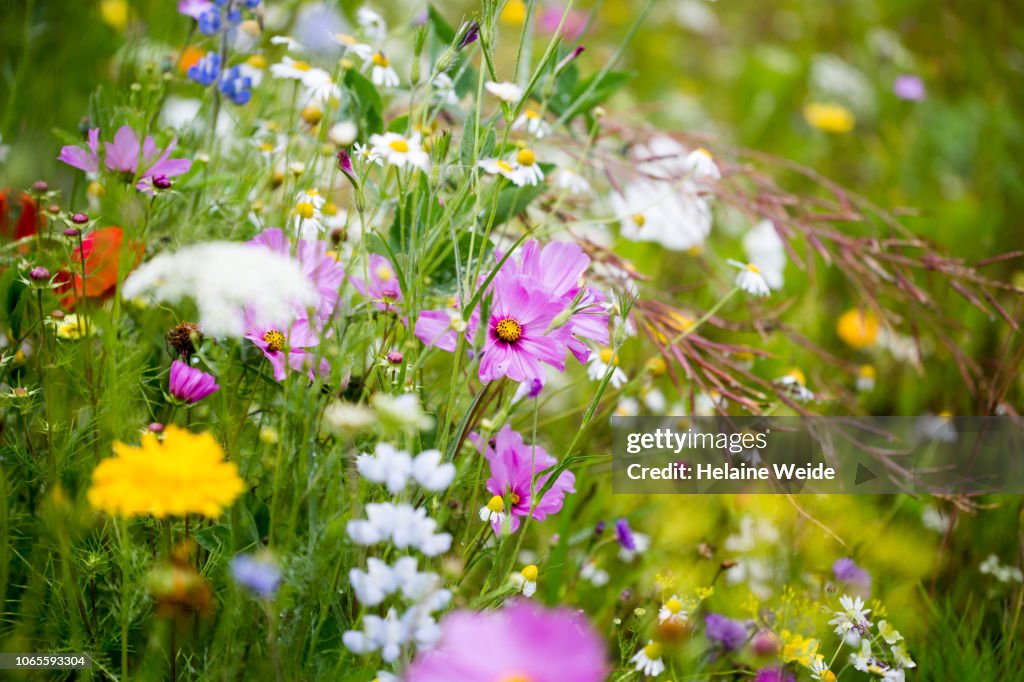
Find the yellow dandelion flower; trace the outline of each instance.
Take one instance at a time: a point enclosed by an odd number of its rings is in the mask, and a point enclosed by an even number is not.
[[[854,309],[844,312],[836,321],[836,331],[841,340],[854,349],[864,349],[875,344],[879,336],[880,326],[878,319],[872,313]]]
[[[174,426],[168,426],[161,441],[154,433],[144,434],[138,447],[119,442],[114,445],[115,456],[101,461],[92,474],[92,484],[88,492],[89,503],[96,509],[114,515],[125,517],[152,515],[158,518],[196,513],[213,518],[217,517],[242,493],[244,486],[236,465],[224,459],[224,451],[210,433],[196,434]]]
[[[854,128],[856,121],[855,116],[851,110],[839,104],[817,103],[810,103],[803,108],[804,117],[809,125],[825,132],[840,134],[849,132]]]

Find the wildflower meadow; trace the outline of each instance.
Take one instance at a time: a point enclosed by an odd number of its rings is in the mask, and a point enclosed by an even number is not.
[[[1024,680],[1024,479],[1013,478],[1024,451],[1010,439],[981,492],[953,463],[909,469],[893,447],[875,450],[852,486],[899,479],[901,488],[854,495],[808,488],[624,491],[615,484],[618,433],[658,416],[691,434],[711,422],[760,418],[847,425],[873,417],[904,418],[931,455],[967,442],[963,417],[1017,429],[1024,403],[1022,175],[1021,13],[1009,4],[684,0],[486,0],[428,4],[419,0],[27,0],[7,6],[0,30],[0,674],[3,679],[450,682]],[[771,456],[772,435],[763,429],[729,461],[746,472]],[[921,475],[957,475],[957,487],[926,486]]]

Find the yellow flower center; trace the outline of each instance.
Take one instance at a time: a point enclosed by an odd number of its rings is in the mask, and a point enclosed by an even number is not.
[[[263,55],[257,54],[249,57],[247,60],[248,65],[254,68],[261,69],[265,69],[267,66],[267,58]]]
[[[869,379],[873,379],[877,376],[877,372],[874,366],[870,365],[862,365],[859,369],[859,376],[863,378]]]
[[[522,326],[515,320],[511,318],[504,318],[498,322],[495,328],[495,332],[499,339],[507,343],[512,343],[519,340],[522,334]]]
[[[645,216],[641,213],[637,213],[632,216],[633,221],[637,227],[643,227],[646,221]]]
[[[651,660],[655,660],[660,658],[662,653],[662,645],[656,642],[652,642],[644,647],[643,652],[646,657]]]
[[[394,273],[390,267],[386,265],[381,265],[375,270],[375,274],[378,279],[384,282],[387,282],[394,278]]]
[[[312,203],[306,202],[301,202],[296,205],[295,210],[296,215],[303,219],[312,219],[315,214],[315,208]]]
[[[506,172],[512,172],[513,170],[512,166],[506,162],[502,160],[497,160],[496,164],[499,169]]]
[[[618,359],[615,355],[612,349],[608,348],[604,348],[599,352],[599,357],[602,362],[606,364],[617,364]]]
[[[529,119],[536,119],[540,118],[539,113],[531,109],[527,109],[523,114]]]
[[[511,503],[514,505],[519,503],[521,499],[519,495],[515,492],[511,492],[509,496]]]
[[[323,205],[322,211],[325,215],[334,216],[338,214],[338,208],[336,204],[332,202],[328,202]]]
[[[262,338],[265,343],[267,343],[267,350],[274,352],[281,351],[285,345],[286,339],[283,333],[275,329],[270,329],[264,333]]]
[[[878,318],[872,312],[863,312],[857,309],[852,309],[843,313],[836,322],[836,331],[841,340],[854,349],[863,349],[874,345],[878,338],[881,328]]]
[[[390,142],[389,147],[393,150],[400,153],[407,153],[409,150],[409,146],[408,142],[404,139],[398,139]]]
[[[501,513],[504,508],[504,502],[501,496],[495,494],[488,502],[486,506],[492,513]]]
[[[806,385],[806,378],[804,373],[801,369],[794,367],[789,370],[786,375],[796,381],[799,385],[804,386]]]
[[[823,677],[824,682],[836,682],[836,678],[835,674],[831,671],[826,671]]]
[[[388,67],[390,63],[389,59],[381,52],[377,52],[373,54],[372,60],[374,65],[382,67]]]
[[[668,600],[665,604],[666,609],[671,613],[676,614],[682,611],[683,607],[682,603],[679,599],[673,598]]]
[[[536,582],[538,575],[538,566],[531,564],[522,569],[521,574],[523,578],[527,581],[532,582]]]
[[[323,116],[323,111],[315,106],[311,105],[304,108],[301,113],[302,118],[307,124],[314,125],[320,122]]]
[[[699,148],[695,150],[696,152],[705,156],[710,159],[712,159],[713,158],[710,152],[704,148]]]
[[[751,263],[747,263],[745,267],[747,271],[756,274],[761,274],[760,269],[755,265]]]
[[[312,66],[308,63],[300,60],[301,61],[294,61],[291,65],[293,69],[304,72],[311,70]]]
[[[523,166],[532,166],[535,162],[535,155],[531,149],[522,149],[517,152],[516,159],[519,164]]]
[[[335,37],[337,41],[345,44],[351,46],[357,44],[357,40],[352,36],[347,34],[342,34],[338,33]]]

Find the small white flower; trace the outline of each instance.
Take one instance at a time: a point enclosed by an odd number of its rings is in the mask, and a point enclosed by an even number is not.
[[[332,34],[333,40],[343,47],[347,52],[350,51],[364,61],[372,57],[374,50],[370,45],[360,42],[354,37],[348,34],[342,33]]]
[[[320,101],[324,101],[340,96],[340,89],[333,81],[332,75],[325,70],[313,67],[307,62],[293,59],[285,55],[280,63],[271,65],[270,69],[273,77],[298,81],[305,87],[310,97]]]
[[[650,538],[648,535],[633,531],[633,538],[635,549],[631,550],[621,546],[618,555],[622,562],[631,563],[637,555],[644,553],[650,548]]]
[[[411,474],[420,486],[433,492],[438,492],[447,488],[453,481],[457,470],[452,463],[441,463],[442,454],[439,450],[431,449],[422,452],[415,457],[412,462]]]
[[[713,159],[712,155],[706,149],[700,148],[689,153],[684,160],[684,166],[693,178],[705,178],[715,180],[720,179],[721,175],[719,170]]]
[[[357,12],[356,19],[359,26],[374,40],[382,40],[387,35],[387,25],[382,15],[366,7],[361,7]]]
[[[367,519],[350,520],[345,529],[354,543],[366,546],[389,540],[399,549],[414,547],[427,556],[435,556],[447,551],[451,545],[451,535],[446,533],[435,533],[437,522],[426,515],[426,511],[421,508],[417,509],[406,503],[397,504],[389,503],[371,503],[366,506]]]
[[[449,106],[457,106],[459,102],[459,98],[455,90],[454,82],[446,73],[440,73],[433,79],[432,84],[438,95],[443,103]]]
[[[639,650],[631,659],[637,671],[642,672],[645,676],[655,677],[661,674],[666,668],[661,658],[661,645],[649,639],[648,644]]]
[[[863,600],[859,597],[852,597],[844,595],[839,599],[843,610],[834,612],[834,617],[829,621],[829,625],[833,625],[836,634],[844,637],[853,631],[864,634],[870,625],[867,615],[871,609],[865,609]]]
[[[522,98],[523,92],[522,88],[515,84],[510,82],[501,82],[487,81],[485,85],[486,90],[502,101],[511,104],[515,104]]]
[[[875,389],[877,372],[874,366],[869,364],[865,364],[858,369],[856,381],[856,387],[859,392],[869,393]]]
[[[587,374],[590,379],[596,381],[600,381],[608,371],[609,367],[615,365],[608,383],[614,388],[620,388],[629,380],[622,369],[618,367],[617,360],[614,356],[612,349],[608,348],[603,348],[598,352],[592,353],[587,366]]]
[[[611,206],[624,238],[636,241],[649,241],[658,243],[667,249],[681,251],[697,248],[703,244],[712,227],[712,216],[710,203],[691,186],[640,178],[627,183],[621,193],[613,192],[610,197]]]
[[[617,416],[630,417],[639,414],[640,403],[634,398],[630,397],[623,397],[618,402],[612,415]]]
[[[1001,564],[998,557],[994,554],[990,554],[986,559],[979,567],[980,573],[991,575],[1002,583],[1019,582],[1024,581],[1024,576],[1019,568],[1012,566]]]
[[[761,220],[743,237],[743,246],[749,262],[757,267],[770,287],[775,290],[781,289],[784,283],[784,272],[787,261],[787,257],[784,244],[775,229],[771,221]]]
[[[340,147],[346,147],[352,144],[356,139],[358,135],[358,126],[352,121],[341,121],[333,125],[328,132],[328,138],[336,145]]]
[[[501,523],[504,518],[504,499],[500,496],[495,494],[488,502],[488,503],[479,510],[479,515],[482,521],[489,523]]]
[[[564,190],[573,195],[585,195],[591,193],[591,185],[583,176],[569,169],[561,168],[554,175],[554,183],[557,188]]]
[[[401,648],[409,639],[410,631],[405,618],[398,618],[396,611],[392,607],[384,618],[374,615],[368,615],[363,618],[363,631],[346,631],[343,635],[343,642],[348,649],[354,653],[361,654],[371,653],[379,650],[384,661],[391,663],[398,659],[401,652]]]
[[[361,404],[337,401],[329,405],[324,411],[323,420],[328,430],[342,435],[360,432],[372,428],[376,421],[376,417],[373,411]]]
[[[543,119],[539,113],[531,109],[527,109],[512,123],[512,130],[526,129],[528,133],[540,139],[551,133],[551,126]]]
[[[385,484],[389,492],[394,495],[402,491],[405,487],[412,468],[412,459],[408,452],[400,451],[390,444],[386,443],[378,443],[373,455],[364,453],[357,456],[356,461],[356,467],[361,476],[371,482]]]
[[[293,38],[289,36],[280,35],[271,37],[270,40],[271,44],[276,45],[285,45],[287,50],[291,52],[301,52],[305,51],[305,47]]]
[[[371,607],[379,604],[396,589],[391,567],[383,561],[375,557],[369,557],[367,561],[367,571],[354,568],[349,571],[349,580],[359,602],[364,606]]]
[[[861,641],[861,647],[859,652],[851,654],[850,659],[856,670],[863,672],[872,672],[872,669],[875,668],[875,661],[872,655],[870,641],[866,638]]]
[[[391,65],[390,61],[382,52],[378,51],[373,54],[371,60],[367,63],[372,65],[371,72],[371,80],[375,85],[385,87],[396,87],[401,83],[397,73]]]
[[[600,587],[606,585],[609,580],[609,575],[606,570],[601,569],[594,558],[590,558],[585,561],[580,572],[580,577],[590,582],[596,587]]]
[[[896,643],[889,646],[897,666],[900,668],[912,668],[916,667],[916,662],[914,662],[905,649],[905,645],[901,643]]]
[[[827,682],[830,678],[830,674],[833,681],[835,679],[830,670],[822,655],[819,654],[811,659],[809,668],[811,673],[812,679],[822,682]]]
[[[511,164],[501,159],[493,158],[489,158],[480,160],[477,165],[490,175],[500,175],[505,178],[514,181],[515,177],[515,167]]]
[[[815,394],[806,387],[806,379],[802,371],[798,368],[793,368],[786,374],[773,380],[774,384],[784,389],[786,393],[799,402],[809,402],[815,399]]]
[[[371,398],[371,403],[384,424],[397,427],[422,431],[434,425],[434,419],[423,411],[418,396],[410,393],[394,396],[388,394],[378,393]]]
[[[754,296],[763,297],[770,295],[771,289],[758,267],[750,263],[745,264],[734,260],[728,260],[729,264],[739,269],[739,271],[735,279],[735,283],[741,290]]]
[[[512,582],[525,597],[531,597],[536,593],[538,573],[538,569],[536,565],[530,564],[517,573],[512,574],[510,578]]]
[[[308,189],[298,193],[295,198],[296,203],[293,210],[292,228],[300,238],[309,241],[315,241],[324,228],[322,209],[326,201],[316,189]]]
[[[421,148],[419,134],[414,134],[407,138],[397,133],[389,132],[388,133],[372,135],[369,140],[374,152],[382,158],[389,164],[402,168],[409,166],[418,168],[425,172],[429,171],[430,167],[429,155]]]
[[[383,166],[383,160],[382,156],[376,149],[371,146],[356,142],[353,147],[353,159],[358,159],[370,164],[375,164],[379,166]]]
[[[510,161],[514,164],[515,168],[512,179],[513,183],[518,186],[531,185],[538,185],[544,178],[544,174],[539,164],[533,151],[527,147],[519,150],[511,157]]]
[[[642,399],[645,406],[648,411],[653,414],[661,414],[666,409],[667,403],[665,396],[659,389],[652,387],[645,387],[641,394]]]
[[[672,624],[681,625],[686,623],[688,619],[688,612],[683,608],[683,604],[678,595],[673,595],[663,603],[659,610],[659,624],[672,623]]]

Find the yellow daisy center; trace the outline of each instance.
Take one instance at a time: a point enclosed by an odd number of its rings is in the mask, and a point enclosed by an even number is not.
[[[353,36],[346,34],[336,34],[337,41],[345,44],[350,46],[357,44],[357,40]]]
[[[615,355],[612,349],[608,348],[604,348],[599,352],[599,357],[602,362],[606,364],[617,364],[618,359]]]
[[[387,67],[391,64],[389,60],[382,52],[377,52],[373,54],[372,60],[374,65],[382,67]]]
[[[651,660],[655,660],[660,658],[662,653],[662,645],[656,642],[652,642],[644,647],[643,652],[646,657]]]
[[[515,492],[511,492],[509,495],[510,502],[514,505],[519,503],[521,499],[519,495]]]
[[[517,152],[516,159],[519,164],[523,166],[533,166],[536,160],[534,152],[529,149],[522,149]]]
[[[525,117],[529,119],[536,119],[540,118],[539,113],[531,109],[527,109],[524,113]]]
[[[760,274],[761,272],[759,268],[755,265],[751,263],[747,263],[745,267],[747,271],[756,274]]]
[[[513,170],[512,166],[506,162],[502,160],[497,160],[496,164],[499,169],[506,172],[512,172]]]
[[[646,221],[645,216],[641,213],[637,213],[632,216],[633,221],[637,227],[643,227]]]
[[[254,68],[261,69],[261,70],[267,68],[267,58],[263,55],[257,54],[251,56],[247,59],[247,63]]]
[[[504,502],[501,496],[495,495],[488,502],[486,506],[488,510],[494,513],[501,513],[504,508]]]
[[[404,139],[397,139],[389,142],[389,147],[393,150],[400,153],[407,153],[409,150],[409,146],[408,142]]]
[[[304,219],[312,219],[315,214],[315,208],[311,202],[301,202],[296,205],[295,210],[296,215]]]
[[[683,610],[683,606],[680,600],[675,598],[672,598],[665,602],[665,606],[668,611],[673,614],[676,614]]]
[[[532,582],[536,582],[539,573],[537,565],[530,564],[522,569],[521,574],[523,578],[527,581]]]
[[[511,318],[504,318],[498,322],[495,328],[495,332],[499,339],[507,343],[512,343],[519,340],[522,334],[522,326],[515,320]]]
[[[285,345],[286,339],[283,333],[275,329],[270,329],[265,332],[262,338],[265,343],[267,343],[267,350],[274,352],[281,351]]]
[[[806,386],[806,377],[804,373],[801,369],[793,367],[787,372],[787,376],[793,379],[797,383],[802,386]]]
[[[384,282],[390,281],[394,277],[394,273],[390,267],[386,265],[381,265],[375,270],[375,274],[378,279]]]
[[[305,72],[309,71],[312,67],[309,63],[299,60],[301,61],[294,61],[291,65],[295,70]]]

